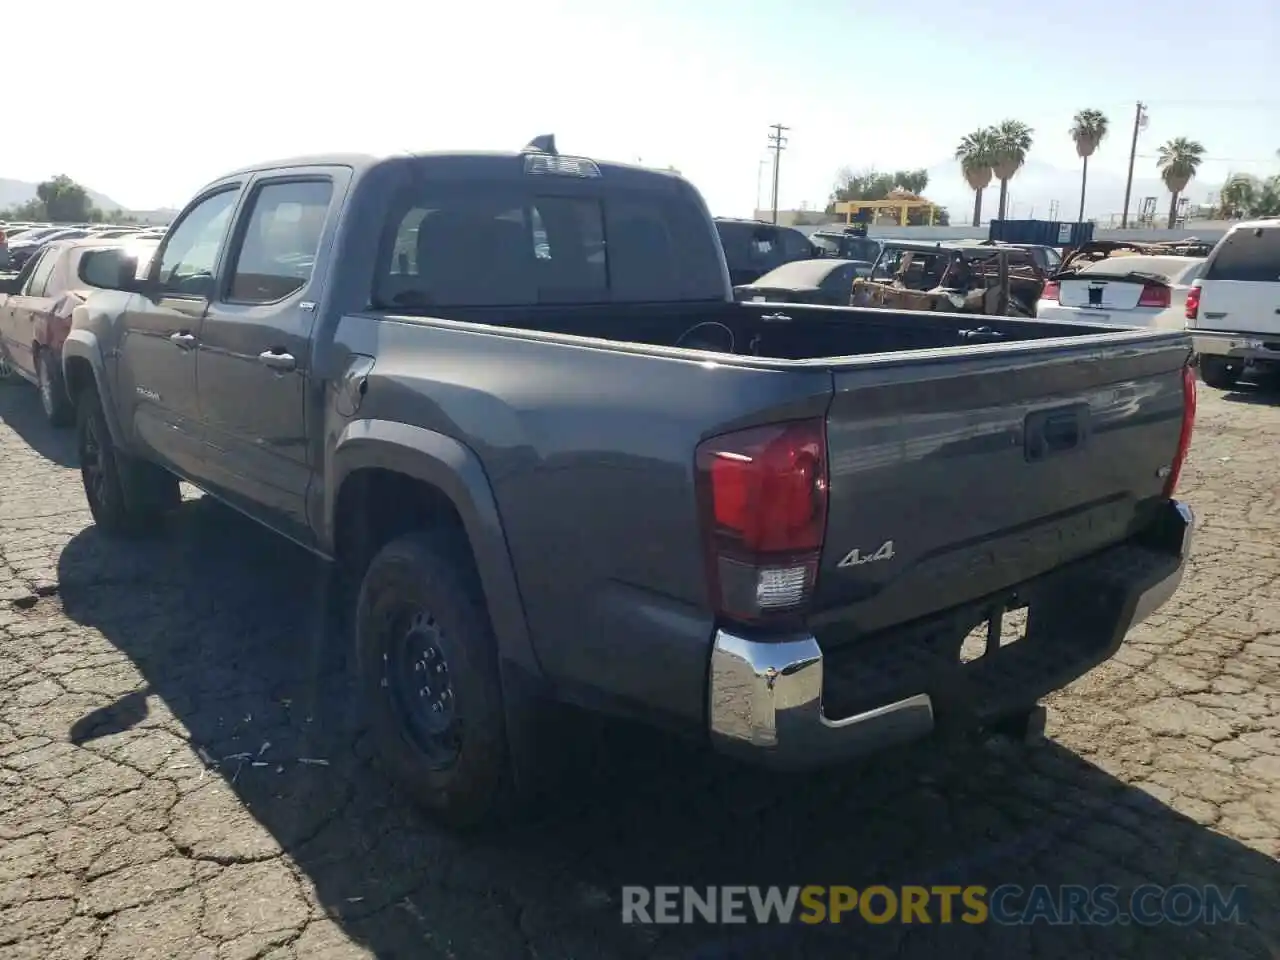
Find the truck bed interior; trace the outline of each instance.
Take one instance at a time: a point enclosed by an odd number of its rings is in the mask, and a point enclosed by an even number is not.
[[[431,311],[429,315],[466,322],[627,342],[787,360],[812,359],[1087,335],[1112,331],[1116,328],[1096,325],[956,314],[767,303],[683,303],[661,304],[454,308]]]

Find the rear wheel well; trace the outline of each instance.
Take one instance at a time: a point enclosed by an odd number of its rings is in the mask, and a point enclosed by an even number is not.
[[[474,559],[462,520],[452,501],[436,486],[405,474],[378,468],[366,468],[355,471],[345,479],[339,491],[335,519],[334,540],[335,558],[350,575],[360,578],[376,553],[393,539],[410,532],[426,530],[447,530],[453,535],[474,570]]]

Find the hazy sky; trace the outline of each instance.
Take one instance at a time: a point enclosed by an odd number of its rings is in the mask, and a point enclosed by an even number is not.
[[[536,133],[554,132],[562,152],[677,167],[699,187],[716,213],[747,214],[755,202],[769,124],[780,121],[792,127],[781,167],[782,206],[823,203],[839,166],[929,167],[949,158],[962,134],[1011,116],[1035,127],[1034,159],[1070,169],[1078,165],[1066,130],[1075,109],[1095,106],[1112,117],[1114,132],[1095,159],[1096,167],[1124,171],[1135,100],[1149,102],[1151,121],[1138,153],[1150,155],[1166,139],[1183,134],[1203,141],[1211,158],[1200,179],[1219,180],[1227,171],[1274,172],[1280,140],[1280,7],[1271,0],[1006,2],[1002,0],[919,0],[897,4],[826,0],[650,0],[635,4],[600,0],[502,0],[455,3],[367,0],[346,4],[278,0],[187,2],[62,0],[56,7],[9,0],[2,18],[7,76],[37,75],[11,87],[26,95],[9,106],[0,151],[0,176],[35,181],[61,171],[133,208],[181,204],[199,185],[238,165],[264,159],[331,150],[371,152],[459,148],[517,149]],[[1138,176],[1154,176],[1154,159],[1139,156]]]

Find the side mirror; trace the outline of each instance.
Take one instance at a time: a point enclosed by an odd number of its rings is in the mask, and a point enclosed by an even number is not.
[[[141,291],[138,277],[139,261],[137,257],[121,250],[108,250],[88,254],[81,259],[78,271],[79,279],[90,288],[136,293]]]
[[[145,278],[138,278],[139,262],[137,257],[122,252],[118,257],[116,282],[117,288],[126,292],[141,293]]]

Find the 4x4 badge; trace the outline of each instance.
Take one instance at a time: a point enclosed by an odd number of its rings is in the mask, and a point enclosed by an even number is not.
[[[858,548],[854,548],[838,563],[838,567],[842,568],[893,559],[895,555],[893,540],[887,540],[872,554],[862,555]]]

